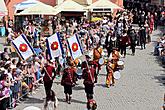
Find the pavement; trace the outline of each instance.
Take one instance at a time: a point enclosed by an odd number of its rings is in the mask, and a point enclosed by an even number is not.
[[[158,30],[153,32],[152,37],[152,43],[148,44],[147,45],[146,49],[140,51],[140,47],[137,47],[135,56],[131,56],[131,50],[128,49],[126,58],[124,59],[123,59],[125,63],[125,67],[123,71],[121,71],[121,78],[118,80],[116,80],[115,86],[108,88],[105,87],[106,71],[104,66],[101,71],[98,79],[98,83],[96,85],[94,89],[95,93],[94,98],[96,101],[98,106],[98,110],[162,110],[163,101],[165,90],[165,68],[163,68],[155,56],[153,56],[153,52],[156,39],[158,37],[162,34],[162,31]],[[57,110],[86,110],[86,98],[83,83],[82,79],[78,81],[78,85],[73,88],[73,95],[72,102],[70,105],[63,101],[65,97],[63,92],[63,88],[60,84],[60,79],[56,79],[53,84],[53,85],[52,89],[55,91],[59,101],[59,106],[58,104]],[[44,102],[43,98],[45,97],[45,92],[43,86],[40,86],[36,93],[31,96],[27,99],[19,104],[14,110],[24,110],[22,109],[28,106],[35,106],[40,108],[43,110],[43,106]]]

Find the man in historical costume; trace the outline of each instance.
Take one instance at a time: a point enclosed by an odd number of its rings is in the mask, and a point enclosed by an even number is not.
[[[113,87],[115,83],[113,74],[115,66],[115,64],[114,64],[109,60],[106,66],[107,75],[106,78],[106,85],[108,88],[112,85]]]
[[[129,40],[126,32],[123,32],[123,34],[121,38],[120,39],[120,44],[119,42],[120,46],[119,47],[122,55],[125,57],[126,55],[126,48],[129,44]]]
[[[46,65],[45,65],[43,70],[42,73],[46,73],[45,74],[43,78],[45,91],[46,93],[46,97],[47,95],[50,91],[52,87],[53,81],[56,75],[55,72],[56,74],[55,69],[53,65],[52,61],[48,60]]]
[[[130,43],[132,44],[130,44],[132,52],[133,57],[135,54],[135,50],[137,38],[136,32],[135,31],[132,27],[131,25],[130,28],[129,28],[127,33],[129,38],[130,38]]]
[[[95,83],[97,83],[97,77],[99,73],[100,68],[101,70],[101,65],[99,64],[99,60],[102,56],[102,52],[103,50],[98,43],[95,49],[94,47],[93,54],[93,60],[95,64],[94,66],[96,69]]]
[[[144,48],[145,50],[146,46],[146,31],[144,27],[145,26],[140,26],[139,33],[140,40],[141,50]]]
[[[107,52],[108,52],[108,56],[109,58],[111,51],[112,53],[112,48],[117,47],[118,46],[117,37],[115,37],[115,34],[111,31],[107,34],[106,39],[106,43],[105,41]]]
[[[91,61],[89,61],[87,65],[87,63],[84,63],[85,69],[84,67],[82,74],[83,72],[82,76],[84,80],[84,83],[83,83],[85,87],[86,97],[87,95],[87,100],[93,99],[94,90],[93,92],[94,86],[94,82],[96,71],[96,69],[92,66],[93,62]]]
[[[73,64],[71,60],[71,58],[67,58],[67,63],[68,67],[65,68],[64,71],[61,82],[61,84],[64,88],[64,92],[66,97],[66,102],[69,104],[71,104],[72,90],[72,88],[75,84],[75,80],[74,82],[75,78],[74,77],[76,73],[75,68],[73,68]]]

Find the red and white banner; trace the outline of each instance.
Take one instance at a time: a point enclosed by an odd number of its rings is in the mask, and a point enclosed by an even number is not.
[[[23,35],[21,35],[14,40],[13,39],[12,43],[14,47],[17,51],[17,52],[21,58],[22,60],[26,60],[30,57],[35,54],[35,53],[32,47],[26,38],[26,36],[22,34]]]
[[[60,40],[59,33],[55,33],[55,34],[47,38],[46,41],[48,51],[50,58],[51,59],[55,59],[53,58],[57,57],[61,56],[63,51],[62,44]]]
[[[82,55],[83,55],[83,51],[81,46],[80,43],[80,42],[76,34],[75,35],[69,38],[68,39],[68,45],[70,52],[71,57],[72,55],[73,60],[74,60]]]

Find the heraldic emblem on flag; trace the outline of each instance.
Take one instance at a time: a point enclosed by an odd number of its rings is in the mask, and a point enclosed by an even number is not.
[[[30,57],[35,54],[35,53],[32,47],[26,38],[26,36],[22,34],[23,35],[21,35],[12,41],[12,43],[17,52],[21,58],[22,60],[26,60]]]
[[[73,37],[68,38],[68,45],[70,52],[71,55],[74,60],[82,55],[83,53],[82,46],[81,48],[80,42],[77,36],[78,35],[74,35]]]
[[[56,57],[60,57],[58,56],[62,55],[63,50],[59,35],[59,33],[55,33],[55,34],[47,38],[46,41],[48,51],[50,58],[50,59],[54,59]]]

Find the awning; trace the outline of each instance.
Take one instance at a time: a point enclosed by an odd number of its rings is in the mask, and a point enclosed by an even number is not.
[[[59,13],[54,9],[55,8],[51,6],[43,3],[42,2],[38,2],[35,6],[30,7],[19,13],[15,14],[16,15],[55,15]]]
[[[5,3],[4,0],[0,0],[0,16],[4,16],[8,14],[7,8]]]
[[[91,11],[95,10],[97,12],[98,10],[99,12],[102,11],[102,12],[105,11],[106,12],[106,11],[110,11],[110,10],[113,11],[115,9],[123,10],[123,8],[119,7],[119,6],[111,2],[109,0],[99,0],[95,2],[86,8],[90,9]],[[109,9],[111,9],[109,10]]]
[[[85,9],[87,9],[83,6],[74,1],[71,0],[68,0],[64,1],[61,5],[60,3],[57,7],[56,5],[55,8],[58,12],[66,11],[65,12],[67,11],[72,12],[85,12]]]
[[[16,11],[15,12],[18,10],[23,10],[36,5],[39,1],[35,0],[27,0],[25,1],[20,3],[16,5],[15,4]]]

